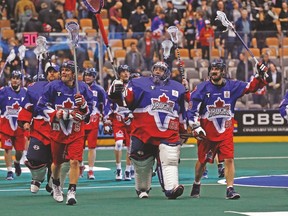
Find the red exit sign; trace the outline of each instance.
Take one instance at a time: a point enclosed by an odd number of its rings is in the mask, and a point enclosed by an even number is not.
[[[24,32],[23,35],[23,45],[27,47],[35,47],[36,45],[36,40],[38,36],[38,33],[36,32]]]

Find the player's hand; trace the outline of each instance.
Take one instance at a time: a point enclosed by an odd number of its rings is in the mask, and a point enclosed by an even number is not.
[[[192,132],[193,136],[198,140],[201,140],[206,139],[206,133],[204,129],[200,126],[198,127],[193,129]]]
[[[84,113],[77,109],[73,110],[70,110],[69,113],[69,119],[73,119],[75,122],[79,122],[85,119]]]
[[[124,88],[124,83],[120,80],[114,80],[111,87],[112,88],[111,91],[113,93],[118,93],[118,94],[123,92]]]
[[[125,113],[124,122],[126,125],[130,125],[132,120],[134,117],[132,113],[131,112],[126,114]]]
[[[104,134],[107,135],[112,135],[113,131],[112,126],[112,122],[110,120],[106,120],[105,122],[104,120],[104,126],[103,124],[104,128],[103,126],[104,131]]]
[[[87,105],[87,103],[83,95],[79,93],[78,93],[74,95],[74,98],[77,106],[82,109],[86,109],[85,108]]]
[[[260,78],[265,79],[267,76],[268,78],[267,70],[268,72],[268,68],[261,62],[260,62],[256,65],[257,71],[257,72],[255,76],[256,78]]]

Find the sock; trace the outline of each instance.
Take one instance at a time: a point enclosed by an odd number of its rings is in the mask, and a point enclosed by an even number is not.
[[[130,172],[131,168],[131,165],[126,165],[126,170],[124,170]]]
[[[199,182],[194,181],[194,184],[199,185],[201,184],[200,180]]]
[[[8,167],[7,168],[8,173],[9,172],[12,171],[12,167],[10,166]]]
[[[121,169],[121,163],[116,163],[116,169]]]
[[[60,179],[54,179],[52,176],[52,181],[54,185],[59,186],[60,186]]]
[[[76,184],[69,184],[68,190],[75,191],[76,191]]]
[[[89,167],[89,171],[93,171],[93,167]]]

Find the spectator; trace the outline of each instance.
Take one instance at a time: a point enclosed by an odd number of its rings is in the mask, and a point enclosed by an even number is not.
[[[133,34],[132,35],[133,38],[138,39],[139,39],[144,36],[144,32],[146,28],[145,24],[149,22],[148,16],[144,13],[143,7],[140,5],[138,5],[136,9],[131,15],[130,17],[128,27],[129,25],[129,30],[132,30]]]
[[[28,0],[19,0],[16,4],[14,11],[14,17],[16,22],[18,22],[20,18],[20,16],[25,14],[25,7],[28,8],[30,8],[32,12],[31,13],[31,14],[35,12],[36,12],[35,7],[32,1]]]
[[[253,72],[253,67],[252,62],[248,60],[246,55],[245,52],[243,52],[239,54],[239,60],[240,60],[237,66],[236,75],[236,79],[242,81],[246,82],[248,77],[250,78],[252,76]],[[247,67],[248,71],[246,70]],[[247,73],[245,72],[247,71]],[[247,74],[247,76],[245,75]]]
[[[130,45],[130,51],[126,54],[124,63],[129,66],[131,70],[132,74],[133,72],[137,72],[141,73],[144,68],[145,64],[142,55],[137,49],[136,43],[132,42]]]
[[[211,26],[209,20],[205,20],[205,28],[202,29],[199,36],[199,41],[201,45],[202,53],[202,58],[205,59],[210,59],[210,45],[214,39],[214,31]]]
[[[65,16],[66,19],[76,18],[76,0],[66,0],[64,4],[64,8]]]
[[[192,20],[187,20],[186,22],[186,26],[184,30],[184,35],[187,43],[187,47],[189,50],[189,52],[190,54],[190,50],[194,48],[195,44],[196,36],[196,28],[194,24],[194,21]],[[192,56],[189,57],[192,58]]]
[[[159,56],[158,49],[157,41],[156,40],[152,38],[152,33],[150,29],[149,29],[145,31],[144,37],[141,38],[138,43],[137,47],[143,58],[145,62],[145,70],[149,70],[151,69],[153,64],[153,60],[154,56]]]
[[[26,24],[32,17],[32,8],[28,5],[24,7],[24,13],[19,15],[19,19],[17,23],[17,32],[23,32]]]
[[[286,35],[284,36],[288,36],[288,15],[287,2],[283,1],[282,3],[282,7],[279,15],[279,19],[281,26],[281,28],[282,32]]]
[[[206,19],[210,20],[211,19],[212,11],[210,6],[208,5],[207,4],[207,0],[201,0],[201,5],[196,8],[196,12],[202,11],[203,15],[203,18]]]
[[[180,21],[181,20],[181,16],[179,11],[176,7],[175,9],[173,2],[172,4],[172,1],[167,1],[167,7],[165,11],[165,25],[166,27],[173,26],[175,21],[176,20]]]
[[[40,33],[43,32],[43,27],[41,21],[38,20],[38,13],[34,13],[32,17],[30,19],[25,25],[24,32],[36,32]]]
[[[268,76],[266,80],[268,84],[267,87],[268,99],[269,103],[269,107],[272,108],[273,106],[273,105],[281,103],[280,102],[281,92],[282,88],[281,90],[282,75],[281,72],[278,71],[276,66],[273,62],[269,65]]]
[[[121,22],[122,17],[121,13],[121,9],[123,4],[120,2],[116,2],[114,6],[110,8],[109,13],[109,26],[110,34],[109,34],[111,39],[115,39],[119,37],[118,34],[116,37],[116,32],[123,32],[124,30],[124,29]]]
[[[157,40],[158,46],[159,48],[160,43],[161,43],[164,32],[165,20],[165,13],[162,11],[160,11],[158,16],[157,16],[152,20],[151,27],[152,34],[154,39]]]

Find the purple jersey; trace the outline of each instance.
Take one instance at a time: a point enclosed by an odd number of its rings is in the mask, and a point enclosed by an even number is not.
[[[282,100],[280,104],[279,109],[281,115],[284,119],[288,120],[288,91],[285,95],[284,99]]]
[[[75,101],[74,96],[77,92],[75,87],[72,88],[66,85],[60,80],[55,80],[48,84],[45,88],[42,96],[39,100],[37,108],[37,111],[42,118],[51,123],[51,127],[52,131],[51,133],[51,137],[54,141],[59,142],[66,144],[70,143],[82,136],[84,136],[84,121],[77,122],[72,119],[66,120],[61,119],[59,120],[55,117],[56,113],[59,109],[63,109],[69,111],[73,110],[77,108]],[[83,95],[87,103],[89,109],[88,116],[93,108],[93,96],[92,92],[84,82],[79,82],[79,91],[81,95]]]
[[[5,134],[10,135],[12,136],[16,130],[18,125],[17,122],[18,115],[20,110],[20,105],[21,103],[24,99],[26,93],[26,89],[21,87],[19,92],[14,91],[11,86],[5,86],[7,87],[2,87],[0,90],[0,99],[1,119],[1,132]]]
[[[164,84],[159,85],[154,83],[151,77],[140,77],[142,78],[133,79],[129,82],[126,91],[126,95],[125,99],[129,108],[133,111],[134,118],[131,125],[132,129],[131,136],[137,137],[145,143],[160,144],[160,142],[166,142],[175,143],[179,141],[179,131],[182,126],[185,113],[185,103],[184,99],[185,95],[185,89],[183,85],[173,80],[169,80]]]
[[[205,130],[207,135],[207,139],[213,141],[219,141],[227,139],[233,137],[233,125],[235,105],[238,98],[242,96],[251,92],[255,92],[258,88],[262,88],[266,83],[259,79],[254,78],[250,83],[243,82],[241,81],[225,80],[225,84],[220,86],[215,85],[210,81],[205,81],[198,85],[195,89],[191,94],[187,116],[189,121],[189,125],[194,128],[200,125]]]

